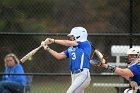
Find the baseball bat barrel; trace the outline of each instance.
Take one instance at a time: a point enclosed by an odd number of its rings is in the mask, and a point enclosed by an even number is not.
[[[23,57],[23,58],[19,60],[23,63],[35,54],[42,46],[40,44],[40,46],[34,49]]]

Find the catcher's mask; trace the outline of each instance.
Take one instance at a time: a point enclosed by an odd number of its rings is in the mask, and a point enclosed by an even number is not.
[[[138,59],[140,56],[140,47],[133,47],[135,48],[130,48],[127,52],[128,58],[128,62],[126,63],[130,64],[133,64],[137,58]]]
[[[70,40],[74,41],[74,40],[83,42],[87,40],[88,34],[86,29],[82,27],[74,27],[74,29],[73,27],[69,35],[68,33],[69,38],[70,36]]]

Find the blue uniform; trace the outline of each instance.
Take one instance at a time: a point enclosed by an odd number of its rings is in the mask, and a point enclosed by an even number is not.
[[[9,74],[20,74],[24,74],[24,71],[21,65],[19,64],[17,64],[14,68],[6,67],[6,68],[4,73],[8,74],[10,75],[6,75],[5,74],[2,78],[3,81],[14,81],[19,83],[23,85],[26,85],[26,80],[27,82],[26,77],[27,76],[21,75],[22,76],[16,75],[11,75]]]
[[[89,41],[85,41],[83,42],[77,42],[78,44],[79,45],[75,47],[73,46],[70,47],[66,50],[64,52],[69,59],[70,57],[70,69],[73,73],[76,69],[77,70],[85,68],[89,68],[89,64],[91,52],[91,45]]]
[[[131,81],[133,81],[137,82],[138,86],[140,86],[140,64],[136,64],[129,67],[129,68],[133,74],[134,75],[131,79]],[[140,93],[140,91],[139,89],[137,93]]]

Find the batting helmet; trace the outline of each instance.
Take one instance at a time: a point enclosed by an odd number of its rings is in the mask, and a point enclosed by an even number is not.
[[[68,37],[69,36],[73,35],[75,40],[77,41],[81,41],[82,42],[87,40],[88,34],[86,29],[82,27],[74,27],[74,29],[73,27],[69,35],[68,33]]]

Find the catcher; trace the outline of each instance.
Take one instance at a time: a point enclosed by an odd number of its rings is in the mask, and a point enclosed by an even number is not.
[[[117,73],[117,74],[121,76],[127,80],[130,80],[130,83],[131,89],[127,89],[123,92],[126,93],[140,93],[140,47],[134,47],[136,48],[131,48],[127,51],[128,59],[128,64],[129,64],[128,68],[124,68],[124,69],[114,66],[109,65],[105,63],[105,59],[104,59],[102,54],[97,50],[95,51],[95,55],[96,53],[100,61],[92,60],[91,61],[92,64],[100,66],[106,68],[108,71]]]

